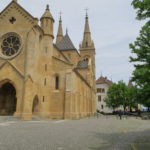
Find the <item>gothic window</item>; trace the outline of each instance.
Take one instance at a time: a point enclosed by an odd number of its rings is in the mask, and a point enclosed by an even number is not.
[[[8,56],[12,56],[16,54],[16,52],[17,54],[21,46],[21,42],[19,36],[18,38],[17,34],[13,33],[11,33],[4,35],[4,36],[1,43],[1,51],[3,55]]]
[[[85,58],[85,61],[89,61],[89,59],[87,58]]]
[[[55,78],[55,89],[58,90],[59,88],[59,78],[58,74]]]
[[[43,102],[45,102],[45,96],[43,96]]]
[[[46,79],[45,77],[44,84],[46,87]]]
[[[45,64],[45,71],[47,71],[47,64]]]
[[[101,109],[105,108],[103,107],[105,106],[101,105]]]

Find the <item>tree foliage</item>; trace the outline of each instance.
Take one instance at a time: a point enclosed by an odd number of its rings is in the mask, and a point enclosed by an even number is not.
[[[130,44],[130,47],[132,51],[133,54],[134,52],[135,57],[130,57],[130,61],[136,63],[134,66],[135,67],[135,71],[134,69],[132,80],[136,82],[137,86],[139,87],[139,91],[140,95],[139,95],[141,100],[140,102],[146,106],[150,107],[150,22],[148,22],[142,29],[140,32],[140,35],[133,44]]]
[[[126,94],[127,98],[127,102],[129,102],[127,104],[130,109],[133,107],[136,107],[139,102],[138,93],[138,88],[135,86],[127,86],[127,96]]]
[[[133,0],[132,4],[135,10],[136,8],[137,12],[137,19],[139,20],[146,19],[150,17],[150,0]]]
[[[125,111],[126,107],[134,107],[137,102],[136,103],[137,99],[136,95],[137,91],[137,88],[133,86],[128,86],[122,81],[117,82],[119,83],[115,83],[109,87],[107,94],[107,99],[106,97],[105,101],[108,107],[110,107],[114,109],[118,107],[123,106],[123,107]]]

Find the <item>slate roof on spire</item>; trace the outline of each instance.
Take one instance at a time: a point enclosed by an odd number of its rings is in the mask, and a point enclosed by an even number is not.
[[[58,44],[56,44],[57,48],[60,50],[76,50],[76,49],[71,40],[67,32],[66,34]]]

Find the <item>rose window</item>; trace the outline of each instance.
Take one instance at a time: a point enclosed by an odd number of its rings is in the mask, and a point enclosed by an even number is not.
[[[8,35],[4,37],[1,44],[2,54],[6,56],[12,56],[16,54],[16,52],[17,54],[21,46],[21,42],[19,37],[18,36],[14,34],[15,35],[11,34],[13,35],[9,34],[11,35],[8,34]]]

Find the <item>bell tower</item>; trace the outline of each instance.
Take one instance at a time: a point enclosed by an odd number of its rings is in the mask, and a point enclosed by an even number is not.
[[[96,73],[95,69],[96,71],[95,60],[95,46],[93,41],[91,37],[91,33],[89,23],[89,19],[88,14],[86,11],[85,21],[85,25],[83,37],[82,43],[80,45],[80,53],[82,60],[84,60],[88,61],[88,63],[89,69],[87,71],[88,79],[91,86],[91,96],[92,94],[91,100],[93,114],[95,112],[96,108],[96,94],[95,96],[96,90]]]
[[[91,69],[93,73],[93,76],[95,76],[95,46],[93,41],[91,37],[91,33],[89,23],[89,18],[87,13],[86,11],[85,22],[85,26],[84,30],[83,39],[80,45],[80,54],[83,59],[87,59],[88,58],[91,62]]]

